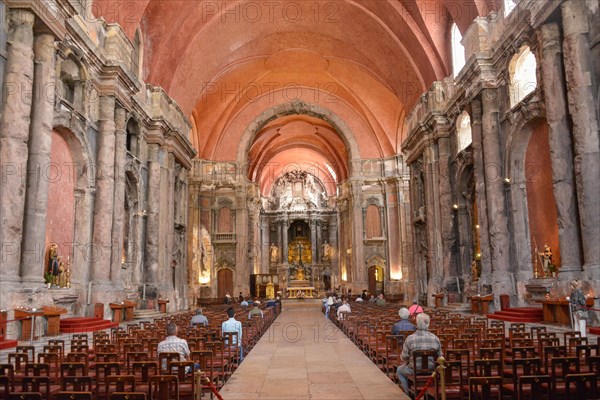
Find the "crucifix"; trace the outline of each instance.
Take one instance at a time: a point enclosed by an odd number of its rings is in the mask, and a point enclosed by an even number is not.
[[[298,250],[299,264],[303,263],[302,262],[302,251],[303,247],[301,243],[299,243],[298,246]]]

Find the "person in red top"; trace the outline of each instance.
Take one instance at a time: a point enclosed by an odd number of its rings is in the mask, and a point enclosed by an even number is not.
[[[423,308],[419,305],[418,306],[418,302],[415,300],[408,310],[409,311],[409,315],[412,317],[416,316],[416,315],[424,312]]]

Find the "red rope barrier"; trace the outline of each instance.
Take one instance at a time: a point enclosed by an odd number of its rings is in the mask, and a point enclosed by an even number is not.
[[[592,307],[581,306],[577,306],[578,310],[580,308],[593,311],[597,311],[600,312],[600,309],[590,308]]]
[[[207,386],[211,389],[212,393],[216,396],[218,400],[223,400],[222,395],[221,397],[217,390],[217,389],[208,377],[204,376]]]
[[[420,400],[423,396],[433,381],[436,376],[437,372],[437,369],[436,369],[426,383],[417,396],[415,400]]]

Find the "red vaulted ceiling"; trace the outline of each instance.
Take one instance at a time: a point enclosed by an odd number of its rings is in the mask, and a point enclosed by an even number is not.
[[[143,78],[150,83],[162,86],[177,102],[194,125],[189,137],[197,149],[199,158],[218,161],[243,161],[250,164],[249,177],[259,183],[263,191],[271,187],[265,180],[273,174],[285,171],[285,164],[318,165],[319,171],[326,173],[325,162],[335,171],[337,182],[348,177],[350,153],[344,135],[352,135],[360,158],[388,157],[399,153],[404,132],[403,120],[417,99],[433,82],[450,74],[450,26],[454,20],[464,34],[473,18],[498,8],[494,0],[423,0],[237,1],[169,0],[136,0],[132,1],[94,0],[93,13],[111,22],[119,22],[131,39],[140,28],[144,49]],[[348,131],[342,132],[324,119],[311,115],[276,115],[265,121],[256,121],[260,116],[281,104],[294,102],[315,106],[344,122]],[[240,144],[249,127],[255,128],[247,145],[241,152],[247,158],[239,160]]]

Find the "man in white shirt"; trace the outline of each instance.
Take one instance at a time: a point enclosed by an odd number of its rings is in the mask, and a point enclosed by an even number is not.
[[[235,311],[231,306],[227,311],[229,319],[222,323],[222,333],[229,332],[237,332],[237,339],[234,336],[234,343],[231,344],[237,344],[239,350],[240,361],[243,360],[242,334],[242,325],[240,321],[235,320]],[[237,340],[237,343],[235,341]]]
[[[346,316],[344,315],[347,313],[351,313],[351,309],[346,299],[344,299],[343,302],[343,304],[338,307],[337,314],[338,320],[343,319],[345,319]]]

